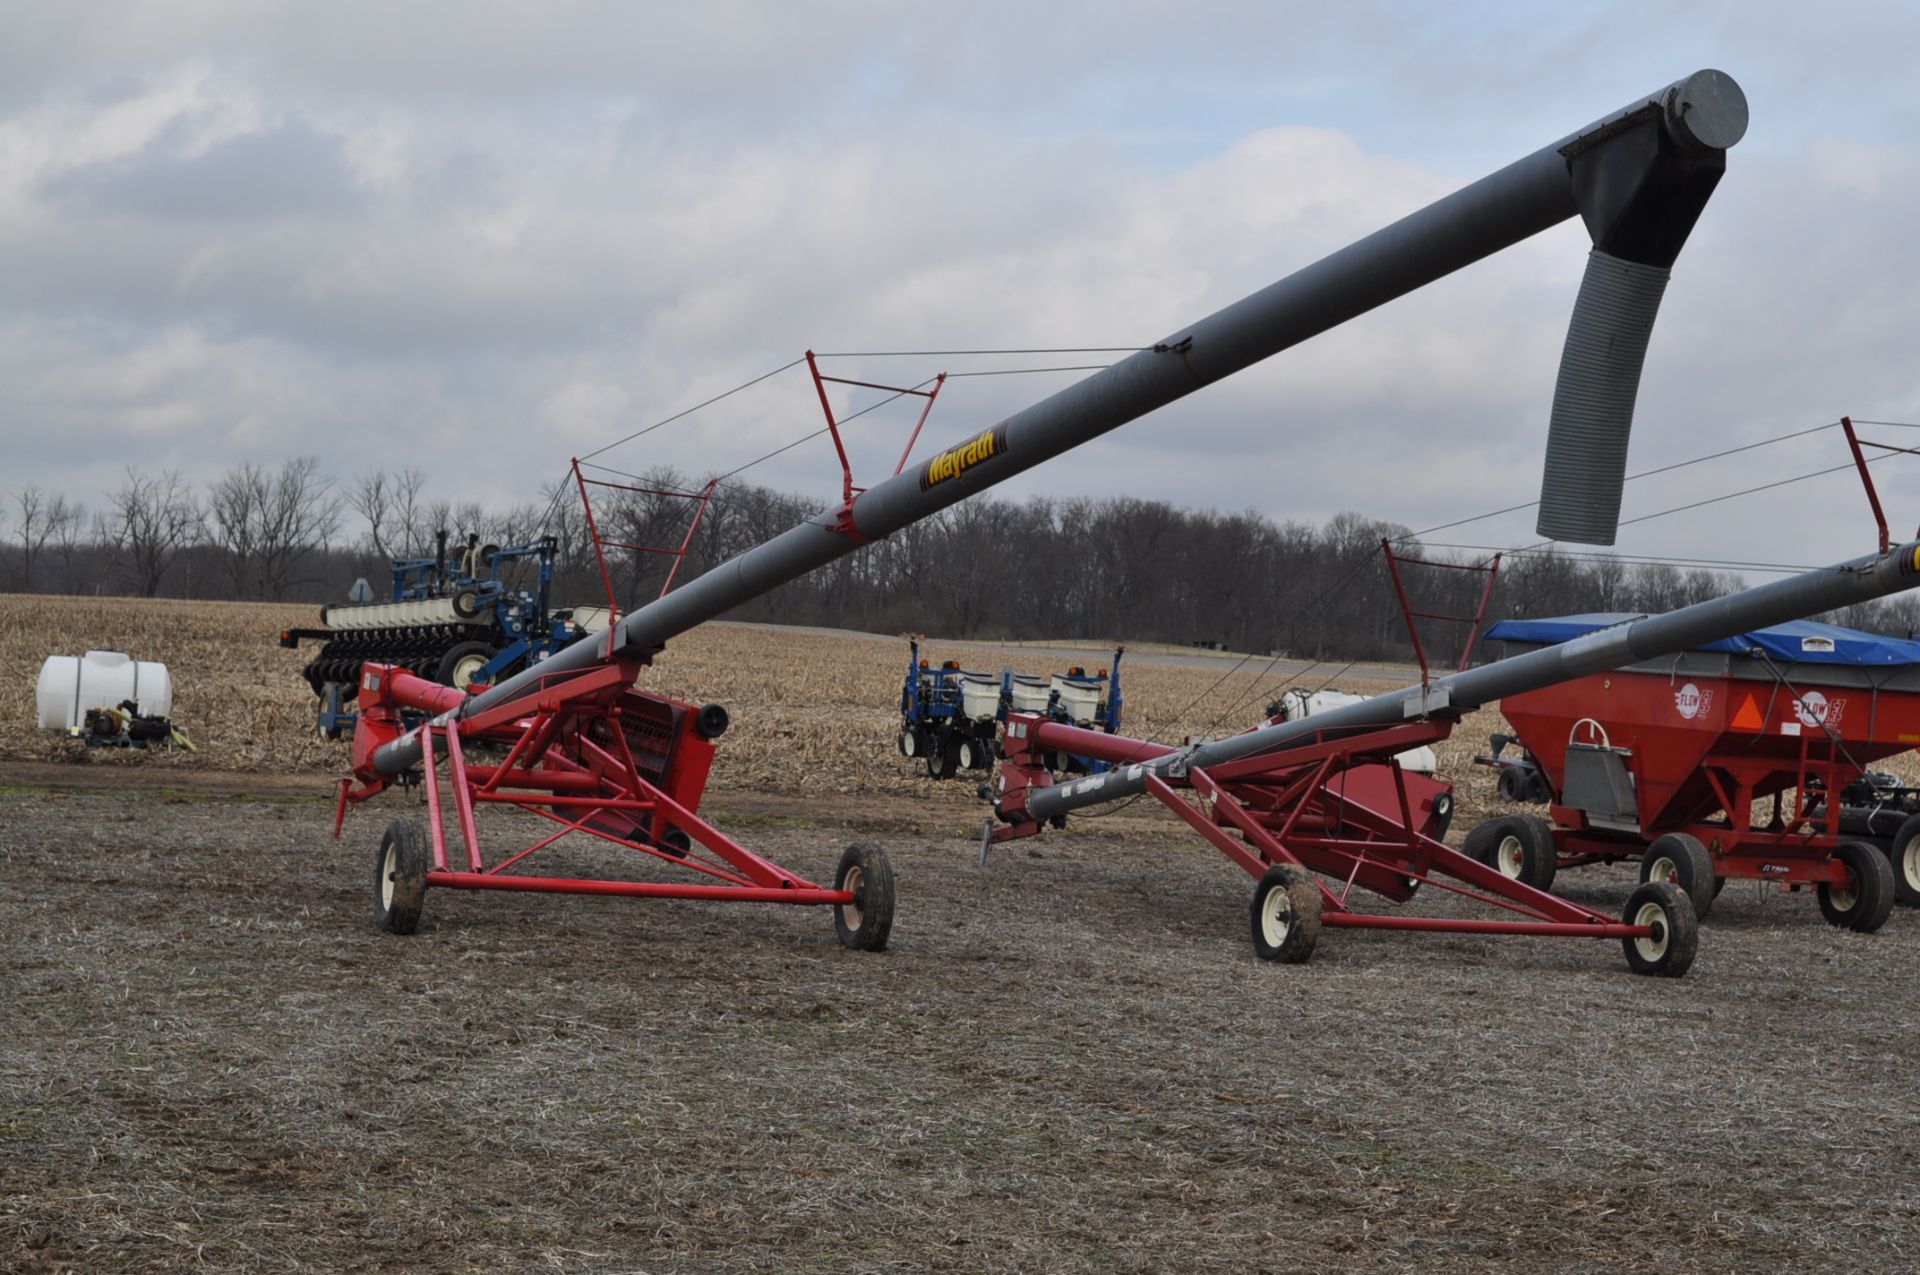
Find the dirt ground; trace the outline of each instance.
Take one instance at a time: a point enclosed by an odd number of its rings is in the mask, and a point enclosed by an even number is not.
[[[126,770],[0,765],[0,1264],[6,1270],[704,1271],[1895,1270],[1920,1261],[1920,1097],[1913,1077],[1920,915],[1902,911],[1874,937],[1829,929],[1809,899],[1732,885],[1716,905],[1688,979],[1634,978],[1614,943],[1329,932],[1305,967],[1260,964],[1247,943],[1248,879],[1137,810],[1009,847],[978,868],[971,810],[958,799],[721,794],[708,811],[749,844],[820,880],[851,839],[884,841],[899,877],[894,943],[881,955],[843,951],[824,909],[430,892],[420,933],[395,939],[370,924],[371,849],[386,818],[415,808],[397,793],[354,815],[336,844],[318,775],[235,797],[246,777],[120,785]],[[1617,911],[1631,881],[1625,867],[1562,876],[1567,896]]]

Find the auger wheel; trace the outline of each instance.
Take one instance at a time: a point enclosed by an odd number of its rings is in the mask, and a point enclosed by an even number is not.
[[[852,902],[833,906],[835,930],[841,943],[851,949],[877,952],[885,948],[890,933],[894,908],[894,876],[885,851],[877,845],[863,842],[849,847],[842,856],[835,875],[835,889],[851,891],[855,896]]]
[[[1253,896],[1250,919],[1254,952],[1262,960],[1294,964],[1304,963],[1311,957],[1322,930],[1322,895],[1312,876],[1300,868],[1280,863],[1268,869],[1260,881]]]
[[[426,876],[431,861],[426,828],[419,820],[400,818],[390,822],[377,848],[374,863],[373,901],[376,926],[387,932],[399,935],[412,934],[417,927],[427,887]]]

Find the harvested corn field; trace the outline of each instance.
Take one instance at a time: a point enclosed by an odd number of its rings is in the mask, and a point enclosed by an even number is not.
[[[245,1270],[600,1271],[1856,1269],[1905,1265],[1920,1217],[1912,1182],[1920,1096],[1900,1079],[1916,1001],[1896,972],[1920,955],[1912,912],[1870,937],[1831,929],[1806,903],[1735,882],[1716,906],[1688,980],[1632,978],[1615,943],[1331,932],[1308,966],[1269,966],[1247,952],[1248,881],[1147,802],[1000,850],[978,867],[971,784],[930,782],[893,749],[902,641],[715,623],[674,642],[651,686],[734,709],[706,813],[749,845],[818,878],[854,840],[886,844],[900,880],[894,940],[881,955],[843,951],[820,909],[433,892],[417,935],[382,935],[368,920],[372,849],[387,818],[418,814],[417,797],[395,792],[356,812],[334,842],[327,791],[346,750],[314,740],[296,655],[272,644],[280,607],[8,600],[0,834],[0,962],[10,1026],[0,1050],[0,1266],[27,1271]],[[40,656],[118,645],[173,666],[176,715],[204,745],[192,756],[84,756],[21,727]],[[1129,728],[1166,737],[1246,725],[1266,688],[1229,658],[1138,651],[1126,667]],[[1466,763],[1500,719],[1483,710],[1441,748],[1442,770],[1462,784],[1453,840],[1494,803],[1492,773]],[[1068,660],[1050,651],[933,644],[971,666],[1047,669]],[[1617,911],[1633,872],[1617,866],[1571,876],[1563,893]],[[562,865],[591,873],[601,857],[574,850]]]
[[[48,655],[77,655],[90,648],[114,649],[170,666],[174,685],[174,716],[202,751],[137,758],[142,767],[335,775],[345,770],[348,748],[314,736],[314,697],[299,673],[308,656],[276,645],[280,628],[317,622],[313,607],[132,599],[81,599],[0,594],[0,759],[47,762],[84,756],[65,741],[33,730],[33,685],[39,665]],[[937,800],[966,801],[971,784],[932,785],[893,748],[907,643],[879,636],[720,622],[704,625],[674,640],[643,683],[648,689],[694,703],[719,702],[733,715],[712,780],[715,790],[785,788],[804,792],[933,794]],[[1288,680],[1264,658],[1144,651],[1130,654],[1125,667],[1126,727],[1161,738],[1244,729]],[[942,648],[936,640],[927,649],[996,672],[1004,665],[1044,673],[1079,658],[1048,644],[1003,648],[971,643]],[[1295,685],[1317,686],[1340,666],[1317,668]],[[1361,691],[1385,688],[1385,683],[1347,677],[1339,685]],[[83,760],[97,764],[125,761],[97,751]]]

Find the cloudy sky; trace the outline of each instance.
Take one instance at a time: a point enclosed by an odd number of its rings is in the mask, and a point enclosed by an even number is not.
[[[1649,356],[1629,469],[1647,468],[1838,418],[1920,421],[1920,258],[1912,232],[1920,180],[1920,7],[1893,3],[1186,3],[1014,4],[266,3],[48,4],[0,2],[0,488],[32,480],[97,506],[127,464],[207,480],[233,464],[315,454],[342,480],[377,466],[427,466],[433,497],[513,503],[583,454],[814,349],[844,351],[1143,345],[1694,69],[1721,67],[1745,87],[1754,121],[1674,274]],[[1321,337],[1017,480],[1007,493],[1128,494],[1313,520],[1349,508],[1423,528],[1535,497],[1557,357],[1588,245],[1572,223]],[[1840,474],[1622,529],[1622,551],[1797,563],[1827,562],[1871,548],[1871,524],[1851,476]],[[622,468],[720,472],[819,425],[805,371],[796,369],[601,458]],[[1626,518],[1845,461],[1837,431],[1628,486]],[[1083,373],[956,379],[935,410],[930,441],[962,437]],[[1089,363],[1099,356],[834,359],[829,372],[899,384],[933,374]],[[836,472],[824,439],[750,473],[773,486],[831,496]],[[896,405],[853,425],[862,473],[887,472],[911,420]],[[1895,522],[1920,518],[1920,460],[1895,456],[1881,468]],[[1530,510],[1435,538],[1531,544]]]

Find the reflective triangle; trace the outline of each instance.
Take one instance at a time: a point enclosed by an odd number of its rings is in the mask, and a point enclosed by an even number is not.
[[[1759,709],[1755,696],[1749,691],[1731,722],[1732,727],[1739,730],[1758,731],[1764,729],[1764,719]]]

